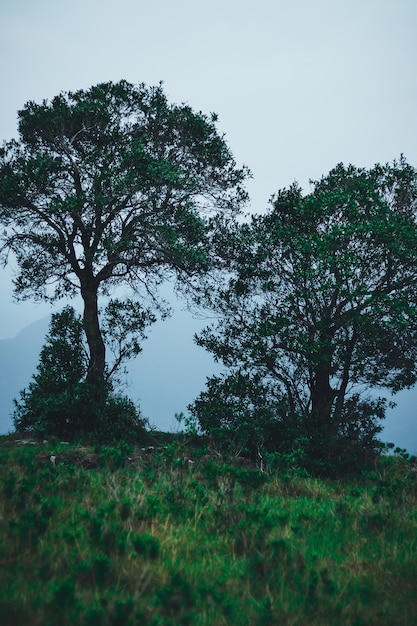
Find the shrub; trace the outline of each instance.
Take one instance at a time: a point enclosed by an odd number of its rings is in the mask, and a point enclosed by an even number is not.
[[[361,470],[369,466],[381,450],[382,445],[376,437],[381,430],[379,423],[385,416],[385,399],[366,400],[354,395],[346,401],[342,412],[334,417],[332,427],[325,431],[313,428],[305,416],[292,413],[284,398],[276,395],[268,384],[258,376],[236,372],[222,377],[215,376],[207,380],[207,389],[199,395],[194,404],[189,407],[203,434],[210,437],[213,445],[223,453],[234,454],[242,453],[266,464],[285,471],[303,470],[316,475],[340,475]]]
[[[124,439],[137,439],[145,433],[145,421],[132,401],[125,397],[114,392],[113,385],[109,379],[102,380],[100,385],[91,385],[86,381],[88,361],[83,342],[83,324],[72,307],[66,307],[61,313],[53,314],[45,344],[41,352],[37,371],[27,389],[20,392],[20,401],[15,400],[14,424],[17,431],[30,431],[40,437],[55,437],[72,440],[78,439],[112,442]]]

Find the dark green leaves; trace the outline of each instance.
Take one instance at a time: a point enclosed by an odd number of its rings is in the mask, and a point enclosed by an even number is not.
[[[246,169],[237,169],[229,148],[216,130],[214,118],[194,111],[188,106],[169,105],[160,85],[156,87],[136,86],[122,81],[118,83],[103,83],[84,91],[65,93],[41,104],[29,102],[19,114],[20,141],[5,144],[0,162],[0,217],[8,230],[6,248],[20,253],[19,264],[30,258],[33,244],[45,252],[45,266],[55,264],[63,270],[58,272],[55,292],[44,290],[43,297],[61,296],[61,283],[67,279],[76,284],[82,281],[87,270],[99,281],[136,280],[138,269],[147,276],[206,270],[216,257],[208,254],[205,232],[207,224],[201,213],[223,211],[236,212],[246,197],[241,186],[248,173]],[[31,293],[30,265],[26,264],[26,278],[18,282],[20,294]],[[46,247],[40,235],[49,236],[55,245]],[[33,279],[39,268],[32,268]]]
[[[298,185],[280,191],[272,198],[270,211],[233,230],[230,256],[233,273],[229,281],[210,293],[209,301],[220,317],[218,324],[202,332],[196,341],[233,371],[259,377],[263,381],[265,398],[273,387],[277,397],[285,398],[290,411],[281,415],[295,423],[304,422],[304,433],[312,443],[311,454],[320,455],[337,440],[337,449],[365,440],[371,447],[376,428],[374,422],[384,413],[376,404],[353,394],[352,385],[360,385],[362,390],[381,386],[394,392],[414,384],[417,376],[417,172],[401,158],[399,162],[366,170],[340,164],[326,176],[312,184],[312,191],[304,196]],[[206,402],[224,396],[225,388],[217,382],[215,387],[202,396]],[[240,394],[244,406],[248,395]],[[197,403],[199,413],[204,420],[201,405]],[[203,427],[211,429],[207,419]]]

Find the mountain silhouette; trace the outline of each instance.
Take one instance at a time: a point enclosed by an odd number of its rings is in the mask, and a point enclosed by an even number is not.
[[[39,359],[39,355],[47,332],[50,317],[47,317],[37,321],[25,328],[14,339],[0,339],[0,433],[4,434],[13,430],[13,421],[11,415],[14,409],[13,398],[19,399],[19,392],[27,386],[36,370]]]

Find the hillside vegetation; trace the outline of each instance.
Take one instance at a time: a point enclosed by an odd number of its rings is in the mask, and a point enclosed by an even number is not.
[[[370,471],[344,481],[314,479],[291,467],[262,470],[239,458],[221,458],[200,445],[193,447],[179,436],[157,441],[155,447],[141,448],[121,444],[116,447],[84,447],[54,443],[20,443],[15,437],[0,438],[1,484],[1,539],[0,622],[3,626],[22,625],[41,626],[56,625],[115,626],[204,625],[269,626],[276,625],[322,626],[340,624],[347,626],[382,625],[410,626],[417,623],[417,475],[415,463],[404,454],[380,457]]]

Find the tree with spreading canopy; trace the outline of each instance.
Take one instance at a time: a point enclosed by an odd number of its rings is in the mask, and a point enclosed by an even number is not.
[[[0,155],[0,222],[3,226],[2,256],[6,264],[11,252],[19,267],[14,287],[17,297],[53,300],[80,294],[83,301],[83,326],[88,347],[87,381],[92,388],[99,386],[112,370],[106,365],[106,345],[99,313],[99,297],[111,295],[119,285],[132,287],[136,299],[114,300],[108,307],[107,338],[114,343],[124,339],[119,323],[127,319],[130,332],[137,323],[139,331],[155,320],[154,310],[164,310],[158,295],[158,287],[164,280],[177,279],[178,283],[192,285],[194,279],[214,267],[221,258],[213,241],[216,224],[235,215],[247,197],[242,185],[248,174],[247,168],[238,168],[224,139],[216,129],[216,117],[194,112],[188,105],[170,105],[161,86],[149,87],[122,82],[100,84],[87,90],[65,93],[41,104],[30,102],[19,112],[19,138],[3,144]],[[139,347],[133,340],[127,348],[120,345],[116,360],[137,354]]]
[[[297,183],[272,198],[269,211],[237,226],[230,240],[233,273],[226,283],[207,293],[209,304],[219,315],[218,324],[207,328],[197,337],[197,343],[210,351],[229,368],[227,374],[211,379],[207,389],[195,402],[193,409],[205,433],[214,429],[236,437],[240,425],[234,419],[236,405],[244,413],[247,445],[253,445],[257,434],[271,449],[288,449],[301,439],[310,459],[322,460],[333,455],[333,462],[348,457],[353,461],[364,449],[373,450],[379,429],[379,419],[384,416],[384,400],[369,396],[372,389],[383,388],[394,393],[414,385],[417,377],[417,173],[402,157],[398,162],[366,170],[340,164],[321,180],[313,182],[311,192],[304,195]]]

